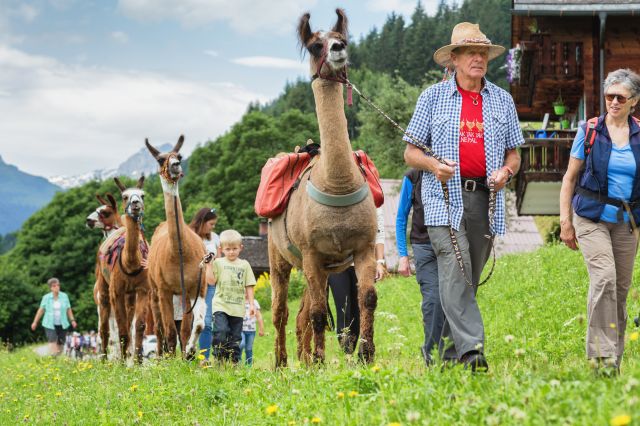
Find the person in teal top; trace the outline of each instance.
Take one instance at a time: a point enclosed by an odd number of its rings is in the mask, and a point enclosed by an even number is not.
[[[60,281],[56,278],[51,278],[47,281],[51,291],[43,296],[39,308],[36,313],[31,328],[34,332],[39,322],[42,317],[42,325],[45,329],[45,333],[49,344],[50,353],[57,356],[61,353],[66,337],[66,331],[70,325],[75,329],[77,326],[71,307],[69,299],[66,293],[60,291]]]

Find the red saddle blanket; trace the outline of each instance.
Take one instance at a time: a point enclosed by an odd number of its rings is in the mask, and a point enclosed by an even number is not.
[[[261,179],[254,205],[255,211],[259,216],[273,218],[283,213],[287,206],[292,191],[296,182],[311,160],[311,155],[306,152],[301,153],[290,153],[279,157],[271,158],[267,161],[261,172]],[[354,160],[360,169],[368,184],[373,197],[376,207],[380,207],[384,202],[384,196],[380,182],[379,173],[373,162],[363,150],[353,152]]]

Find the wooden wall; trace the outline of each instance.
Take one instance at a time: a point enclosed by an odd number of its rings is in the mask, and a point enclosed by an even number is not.
[[[599,50],[600,22],[598,16],[542,16],[536,17],[512,16],[512,46],[518,43],[535,50],[528,56],[533,68],[531,75],[521,76],[521,81],[510,86],[521,119],[530,120],[541,120],[545,112],[551,113],[554,119],[552,104],[561,89],[568,113],[575,113],[579,101],[584,94],[586,103],[585,110],[587,117],[600,115],[601,84],[599,70],[600,54]],[[605,36],[605,78],[608,72],[621,68],[630,68],[640,73],[640,28],[637,17],[611,15],[607,17]],[[580,46],[582,57],[577,60],[575,53],[569,53],[569,76],[563,75],[566,71],[563,62],[563,49],[566,44],[572,50],[576,44]],[[555,67],[549,67],[550,49],[555,46]],[[575,62],[583,70],[574,74],[571,67]]]
[[[587,115],[593,115],[592,106],[597,96],[594,81],[598,74],[598,57],[597,40],[594,40],[593,33],[598,31],[598,20],[593,17],[564,17],[548,16],[536,17],[512,16],[512,45],[519,43],[524,47],[522,73],[520,81],[512,85],[511,89],[520,117],[529,120],[541,120],[546,112],[551,113],[554,120],[552,104],[561,92],[568,114],[575,114],[581,97],[586,93]],[[524,64],[525,59],[531,64]]]

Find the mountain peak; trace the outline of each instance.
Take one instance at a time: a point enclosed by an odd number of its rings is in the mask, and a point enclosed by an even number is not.
[[[157,172],[158,164],[145,146],[124,161],[116,169],[102,169],[96,170],[79,175],[69,176],[54,176],[49,178],[49,181],[65,189],[79,186],[91,180],[104,180],[109,179],[115,176],[126,176],[136,178],[143,174],[147,176]],[[159,151],[164,152],[171,150],[173,145],[166,143],[157,147]]]

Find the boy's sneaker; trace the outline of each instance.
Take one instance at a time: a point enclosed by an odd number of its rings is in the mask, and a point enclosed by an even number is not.
[[[434,361],[431,355],[431,354],[426,351],[426,347],[424,345],[420,347],[420,349],[421,353],[426,366],[427,367],[431,367],[434,363]]]

